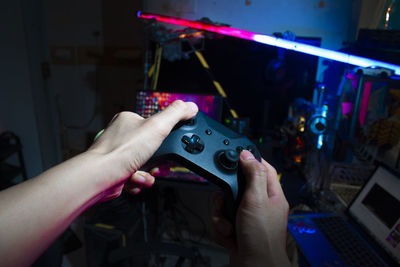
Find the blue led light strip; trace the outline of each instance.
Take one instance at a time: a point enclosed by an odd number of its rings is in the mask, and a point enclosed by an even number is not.
[[[326,58],[345,63],[362,67],[380,67],[393,70],[396,75],[400,75],[400,66],[376,60],[358,56],[336,51],[305,44],[265,35],[259,34],[253,35],[253,40],[257,42],[300,52],[321,57]]]
[[[229,27],[196,21],[161,15],[157,14],[141,12],[139,11],[136,16],[143,19],[151,19],[162,22],[213,32],[244,39],[250,40],[269,45],[283,48],[317,56],[361,67],[380,67],[393,70],[396,75],[400,75],[400,66],[376,60],[327,49],[305,44],[271,36]]]

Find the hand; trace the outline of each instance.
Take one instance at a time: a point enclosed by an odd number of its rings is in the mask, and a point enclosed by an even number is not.
[[[237,212],[236,223],[236,234],[233,233],[233,226],[227,219],[222,216],[223,202],[222,196],[216,195],[214,199],[215,205],[215,210],[213,216],[214,232],[216,241],[231,251],[231,262],[232,266],[290,266],[286,253],[286,235],[287,219],[289,207],[277,177],[275,169],[263,159],[261,163],[254,158],[253,154],[248,151],[242,151],[240,155],[240,164],[246,178],[246,188],[241,202]]]
[[[198,111],[196,104],[177,101],[169,106],[166,110],[148,119],[144,119],[138,115],[130,112],[118,113],[103,133],[86,152],[80,154],[48,170],[34,178],[4,190],[0,191],[0,255],[2,266],[30,266],[37,257],[84,211],[96,203],[119,195],[125,183],[130,179],[134,185],[129,188],[134,193],[139,192],[142,186],[151,186],[155,179],[147,173],[137,171],[153,154],[178,121],[193,117]]]
[[[105,190],[101,201],[103,201],[117,197],[121,194],[121,191],[125,184],[127,190],[134,194],[139,193],[142,187],[150,187],[154,182],[154,178],[151,174],[137,170],[152,156],[170,132],[173,127],[181,120],[186,120],[192,118],[198,112],[198,108],[194,103],[177,100],[170,105],[163,111],[147,119],[143,118],[137,114],[130,112],[122,112],[116,115],[102,134],[89,149],[88,153],[100,154],[112,158],[113,164],[108,164],[106,178],[101,181],[101,187]]]

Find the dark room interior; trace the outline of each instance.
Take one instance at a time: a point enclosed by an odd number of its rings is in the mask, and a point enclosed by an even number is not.
[[[234,0],[201,0],[92,1],[8,0],[1,3],[0,101],[0,266],[70,267],[141,266],[219,266],[400,266],[400,0],[288,0],[280,1]]]

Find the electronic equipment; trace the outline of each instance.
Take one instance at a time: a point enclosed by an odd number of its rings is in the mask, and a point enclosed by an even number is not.
[[[373,164],[369,163],[354,163],[350,164],[346,163],[331,163],[329,169],[327,177],[330,179],[329,186],[331,191],[335,194],[338,199],[344,206],[344,207],[348,207],[361,189],[363,185],[367,182],[376,168]]]
[[[166,108],[169,104],[176,100],[180,100],[193,102],[197,104],[199,110],[205,113],[210,117],[220,122],[222,110],[222,100],[220,97],[212,95],[203,95],[193,94],[175,93],[155,91],[138,91],[136,99],[136,112],[143,117],[147,118],[154,114],[159,112]]]
[[[348,208],[345,214],[323,214],[319,213],[294,215],[289,216],[288,229],[298,244],[302,253],[308,262],[310,266],[398,266],[400,262],[400,177],[398,173],[380,164],[368,181]]]
[[[143,168],[144,170],[148,170],[157,165],[165,159],[173,159],[189,169],[194,171],[200,175],[221,188],[225,194],[225,214],[234,224],[237,207],[238,208],[245,185],[245,179],[239,168],[239,154],[244,149],[248,150],[254,154],[255,158],[261,162],[261,156],[256,147],[252,142],[245,137],[238,134],[209,117],[204,112],[200,112],[191,120],[179,122],[167,137],[153,156]]]
[[[377,66],[394,70],[396,75],[400,75],[400,66],[380,61],[332,50],[312,46],[280,38],[262,34],[235,28],[228,27],[225,25],[218,25],[207,22],[196,21],[156,14],[138,11],[137,16],[138,18],[155,20],[161,22],[190,27],[195,29],[208,31],[243,39],[250,40],[260,43],[296,51],[345,63],[362,67]]]
[[[280,128],[280,131],[283,135],[285,139],[285,148],[284,148],[286,164],[286,168],[312,163],[310,159],[310,152],[319,151],[323,150],[326,143],[328,127],[328,105],[324,103],[324,99],[325,85],[319,83],[314,91],[313,103],[302,98],[296,98],[289,108],[288,117],[285,122]]]

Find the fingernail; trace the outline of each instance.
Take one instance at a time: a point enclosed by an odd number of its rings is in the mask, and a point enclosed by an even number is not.
[[[146,182],[146,178],[143,176],[139,174],[134,176],[134,181],[140,183],[144,183]]]
[[[197,112],[198,110],[198,108],[196,104],[192,102],[186,102],[186,104],[193,112]]]
[[[254,159],[255,158],[254,155],[250,152],[246,150],[243,150],[240,155],[241,159],[246,160]]]
[[[140,193],[141,189],[142,188],[135,188],[130,191],[134,194],[136,194]]]

